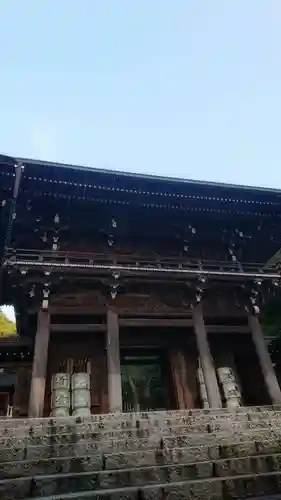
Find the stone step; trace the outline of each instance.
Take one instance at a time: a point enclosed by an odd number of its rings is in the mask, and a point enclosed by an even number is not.
[[[98,432],[92,431],[88,428],[79,428],[77,432],[52,434],[41,434],[26,436],[16,435],[13,437],[8,437],[0,439],[0,447],[7,445],[10,443],[25,442],[25,446],[32,445],[49,444],[75,442],[79,441],[81,439],[88,439],[99,442],[112,439],[116,440],[133,438],[135,439],[153,436],[164,436],[188,434],[194,435],[199,433],[204,434],[210,434],[208,425],[195,423],[188,426],[184,425],[180,425],[171,427],[160,427],[141,429],[135,429],[131,430],[127,429],[117,430],[113,430],[113,431],[101,429]]]
[[[121,426],[117,427],[108,425],[109,426],[98,425],[95,423],[87,422],[72,426],[49,427],[45,428],[39,427],[31,427],[28,429],[10,429],[6,432],[1,431],[0,439],[7,438],[13,436],[20,438],[31,437],[38,437],[43,436],[50,437],[62,434],[73,434],[77,435],[83,433],[89,433],[105,435],[107,433],[113,436],[117,436],[123,434],[124,436],[131,433],[137,433],[144,432],[148,433],[159,430],[168,432],[172,428],[178,428],[180,427],[188,429],[192,431],[208,431],[208,421],[202,421],[194,419],[186,422],[182,421],[178,421],[166,423],[163,422],[163,425],[154,423],[153,425],[148,422],[142,422],[138,421],[135,426]],[[248,420],[241,422],[241,425],[245,425],[250,422]],[[254,422],[252,426],[256,425]]]
[[[0,447],[9,445],[22,440],[32,445],[37,444],[45,444],[68,441],[74,441],[82,438],[86,435],[96,440],[102,440],[128,438],[133,437],[137,438],[142,437],[148,437],[154,434],[168,435],[172,434],[186,434],[227,432],[230,434],[237,432],[248,432],[253,430],[274,429],[280,428],[281,424],[281,419],[273,419],[250,421],[242,421],[238,422],[234,420],[230,421],[218,420],[209,423],[205,422],[192,421],[188,424],[182,424],[167,426],[163,425],[153,426],[139,423],[135,428],[122,428],[110,430],[109,428],[93,428],[91,423],[80,424],[73,428],[65,427],[61,427],[58,432],[54,427],[53,432],[45,432],[40,428],[33,428],[28,432],[22,433],[15,429],[13,434],[11,429],[4,435],[2,434],[0,438]]]
[[[272,495],[268,496],[269,495],[256,497],[251,497],[251,500],[281,500],[281,494],[276,494]]]
[[[216,427],[210,433],[210,427],[182,426],[177,426],[169,428],[162,428],[128,431],[112,431],[114,432],[101,431],[98,433],[88,433],[90,432],[78,433],[62,434],[35,436],[30,436],[26,438],[18,437],[7,438],[0,440],[0,448],[15,446],[22,447],[49,445],[77,444],[86,440],[92,443],[97,443],[101,446],[103,443],[113,441],[119,442],[123,441],[125,442],[131,440],[136,442],[143,439],[172,439],[177,440],[178,437],[185,436],[187,444],[199,440],[204,439],[211,440],[222,437],[234,437],[240,440],[241,436],[261,436],[267,433],[280,439],[281,433],[281,425],[271,425],[267,427],[251,426],[248,428],[233,425],[233,427],[223,426]]]
[[[272,430],[264,429],[247,431],[247,433],[243,432],[237,432],[230,435],[224,432],[209,434],[188,435],[163,437],[162,441],[164,446],[170,448],[174,447],[193,446],[216,444],[219,445],[226,445],[231,443],[236,444],[248,441],[256,442],[258,443],[269,442],[274,443],[277,448],[281,449],[281,428]]]
[[[159,484],[156,486],[152,485],[148,485],[140,487],[127,487],[123,488],[80,492],[40,497],[29,497],[29,499],[38,500],[140,500],[183,500],[241,500],[247,498],[254,500],[280,500],[280,486],[281,478],[279,473],[268,473],[259,475],[255,474],[244,476],[206,479],[194,481],[184,481]],[[5,500],[13,500],[9,498]]]
[[[197,481],[207,480],[201,494],[209,495],[204,497],[198,495],[197,498],[213,498],[210,489],[210,484],[214,482],[221,483],[221,498],[240,498],[250,494],[254,495],[281,492],[281,455],[246,458],[239,458],[209,462],[200,462],[181,465],[176,465],[145,467],[130,469],[123,469],[107,471],[83,472],[38,476],[0,480],[0,498],[7,500],[15,500],[46,496],[62,495],[74,492],[83,494],[87,491],[97,494],[97,490],[106,491],[121,488],[135,487],[139,490],[147,486],[155,486],[154,493],[159,489],[174,483],[174,494],[180,491],[182,482],[195,486]],[[190,498],[178,496],[170,498]]]
[[[50,455],[47,459],[40,456],[36,459],[0,463],[0,479],[4,479],[7,477],[19,477],[33,475],[63,473],[76,472],[82,470],[85,472],[126,468],[174,464],[184,464],[223,459],[250,457],[257,457],[263,455],[272,455],[281,453],[281,448],[276,446],[276,441],[271,442],[265,441],[261,447],[259,442],[247,441],[246,442],[206,446],[207,445],[175,448],[146,448],[142,450],[132,451],[124,451],[117,453],[97,453],[89,455],[63,456]]]
[[[277,418],[281,417],[281,406],[273,406],[271,407],[242,407],[230,410],[226,408],[220,409],[200,409],[186,410],[164,411],[154,411],[142,413],[95,414],[88,418],[74,417],[55,418],[21,419],[12,419],[8,418],[0,420],[0,426],[1,432],[7,432],[10,428],[13,432],[17,429],[44,428],[58,428],[65,426],[72,427],[86,423],[96,424],[97,426],[108,425],[112,428],[122,426],[135,426],[136,421],[146,421],[151,423],[151,425],[157,425],[157,421],[162,424],[166,421],[169,426],[174,420],[181,419],[193,419],[210,421],[217,418],[226,419],[230,419],[235,418],[236,420],[245,419],[263,420],[269,417],[273,417]]]
[[[39,454],[37,459],[16,460],[0,463],[0,477],[3,478],[8,475],[15,476],[23,476],[32,473],[37,475],[43,473],[68,472],[75,469],[75,464],[82,462],[87,470],[113,469],[115,468],[138,467],[142,465],[157,465],[161,459],[162,464],[175,463],[186,463],[213,459],[221,457],[226,458],[233,456],[246,456],[258,454],[256,443],[250,442],[242,443],[219,447],[219,445],[175,448],[165,448],[161,449],[157,447],[133,451],[122,451],[118,453],[98,453],[87,455],[69,455],[57,456],[50,450],[49,457],[44,458]],[[262,452],[264,455],[264,448]]]
[[[241,443],[246,441],[259,442],[261,447],[264,442],[274,443],[274,449],[280,450],[281,446],[281,428],[273,429],[260,429],[249,430],[246,434],[244,431],[231,434],[227,432],[207,433],[201,433],[177,434],[164,435],[160,433],[155,433],[147,437],[128,437],[120,439],[111,439],[107,440],[101,439],[96,439],[95,436],[88,434],[76,436],[74,440],[73,435],[60,435],[59,440],[54,440],[51,442],[47,438],[45,441],[39,440],[41,444],[37,444],[35,438],[29,438],[25,440],[17,439],[10,439],[0,445],[1,452],[0,457],[0,462],[15,460],[33,459],[40,458],[49,458],[53,456],[78,456],[96,453],[98,451],[102,453],[142,450],[146,448],[166,448],[207,445],[230,444]]]
[[[223,430],[232,432],[238,429],[242,429],[246,430],[257,428],[264,428],[277,427],[281,425],[281,412],[279,419],[276,415],[265,418],[256,418],[251,415],[245,413],[240,415],[226,418],[218,417],[212,420],[192,417],[181,417],[179,416],[172,421],[166,419],[161,420],[139,420],[121,423],[117,421],[111,426],[89,420],[79,424],[74,425],[62,424],[57,427],[49,425],[47,426],[32,426],[23,428],[19,427],[14,429],[11,427],[0,430],[0,445],[10,438],[25,439],[40,438],[45,441],[48,439],[55,439],[60,435],[76,435],[88,433],[96,434],[100,434],[105,438],[106,433],[113,438],[119,439],[121,435],[125,436],[131,433],[147,435],[153,432],[159,432],[170,433],[172,429],[180,428],[185,429],[185,432],[215,432]]]
[[[0,439],[15,436],[21,437],[38,436],[44,435],[49,436],[56,434],[60,434],[73,433],[78,434],[85,431],[98,433],[103,431],[118,432],[122,431],[127,432],[143,429],[155,429],[159,428],[163,429],[181,425],[188,427],[195,428],[199,426],[206,427],[211,423],[219,422],[231,424],[233,422],[241,423],[241,425],[245,425],[250,422],[254,425],[258,425],[262,422],[266,422],[277,421],[277,418],[270,417],[260,420],[250,420],[248,414],[242,414],[237,417],[227,415],[226,418],[216,417],[216,419],[210,419],[198,417],[176,417],[172,420],[167,419],[159,420],[152,419],[144,420],[117,421],[111,424],[107,422],[106,426],[103,421],[99,422],[85,421],[83,423],[70,425],[68,424],[61,424],[57,426],[49,425],[31,425],[28,427],[2,428],[0,431]],[[280,423],[281,421],[281,413],[280,415]]]
[[[262,429],[264,428],[269,429],[273,429],[277,427],[280,427],[281,423],[281,419],[271,418],[273,419],[250,421],[237,421],[233,419],[232,421],[223,421],[219,420],[211,421],[208,425],[208,432],[216,432],[225,431],[234,432],[237,430],[243,430],[247,431],[253,429]]]
[[[239,407],[232,410],[227,408],[211,409],[195,409],[173,410],[156,410],[145,412],[128,412],[124,413],[120,412],[116,413],[93,414],[89,417],[72,417],[74,416],[62,417],[20,418],[10,419],[5,418],[0,420],[1,427],[6,426],[16,427],[29,426],[31,421],[37,425],[48,425],[48,421],[52,421],[54,425],[61,424],[67,424],[70,422],[73,424],[88,420],[99,422],[100,420],[112,423],[117,420],[135,420],[161,417],[172,418],[176,415],[189,416],[196,416],[205,415],[210,417],[212,415],[220,415],[232,413],[238,414],[248,412],[257,413],[266,412],[271,413],[275,411],[280,412],[281,410],[281,405],[279,406]]]

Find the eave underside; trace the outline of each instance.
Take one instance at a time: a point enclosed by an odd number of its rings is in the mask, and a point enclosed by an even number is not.
[[[16,262],[10,266],[10,270],[28,268],[34,274],[42,275],[46,271],[71,279],[81,280],[86,273],[90,279],[101,281],[115,271],[120,271],[131,281],[139,277],[152,281],[165,282],[167,275],[176,284],[188,279],[197,279],[198,275],[204,275],[207,266],[208,276],[212,275],[212,265],[216,264],[216,276],[211,276],[219,281],[225,277],[241,282],[260,277],[251,275],[247,277],[247,270],[263,275],[266,271],[272,274],[271,279],[279,278],[279,272],[274,262],[268,270],[264,265],[281,247],[280,224],[281,192],[276,190],[172,179],[122,173],[21,159],[24,166],[17,199],[11,242],[12,249],[17,249]],[[12,162],[2,162],[0,168],[1,228],[2,254],[15,178]],[[50,260],[47,256],[51,243],[58,235],[60,242],[60,262],[56,261],[53,253]],[[35,255],[30,262],[30,255],[22,254],[18,249],[34,251]],[[98,258],[105,257],[107,267],[99,268]],[[54,214],[59,214],[60,225],[54,224]],[[129,258],[124,269],[124,248]],[[165,258],[173,257],[174,262],[168,266]],[[113,249],[109,245],[110,239],[114,240]],[[90,255],[83,261],[85,250]],[[7,301],[14,292],[6,294]],[[72,252],[77,254],[72,261]],[[15,287],[18,280],[13,278]],[[113,218],[116,225],[112,226]]]

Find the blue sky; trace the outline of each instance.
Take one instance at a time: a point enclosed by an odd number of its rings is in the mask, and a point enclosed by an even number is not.
[[[0,40],[2,78],[0,82],[1,98],[0,151],[8,154],[132,171],[210,180],[281,187],[280,153],[281,79],[280,53],[281,41],[281,0],[86,0],[23,0],[2,0],[0,4],[1,25]]]
[[[0,38],[1,64],[0,97],[1,101],[0,140],[2,153],[123,170],[208,180],[281,187],[280,153],[281,81],[281,0],[93,0],[23,0],[0,0],[1,25]]]

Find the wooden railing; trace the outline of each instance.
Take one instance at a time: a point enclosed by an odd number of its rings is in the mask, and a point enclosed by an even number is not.
[[[244,276],[251,277],[280,278],[280,273],[276,265],[264,267],[263,263],[241,263],[229,261],[223,261],[192,259],[182,257],[178,257],[146,256],[134,254],[130,255],[109,253],[89,253],[61,251],[47,251],[19,249],[14,250],[10,249],[7,253],[5,264],[6,267],[13,267],[58,268],[65,268],[73,271],[84,269],[100,271],[116,271],[143,272],[147,273],[152,272],[156,273],[167,272],[179,274],[209,275]]]
[[[20,261],[24,260],[37,262],[54,263],[84,264],[133,265],[138,265],[144,267],[153,267],[157,266],[173,268],[185,268],[201,270],[215,270],[219,269],[222,271],[239,271],[249,272],[254,271],[263,272],[264,264],[252,262],[250,263],[240,263],[229,261],[224,261],[192,259],[184,257],[178,257],[146,256],[135,254],[130,255],[126,254],[102,253],[92,253],[61,251],[47,251],[19,249],[14,250],[10,249],[7,253],[7,262]],[[267,267],[267,270],[276,270],[276,266]]]

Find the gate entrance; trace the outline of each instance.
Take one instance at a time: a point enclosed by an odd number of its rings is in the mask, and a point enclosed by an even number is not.
[[[121,371],[122,383],[123,411],[128,412],[138,412],[170,409],[172,404],[171,391],[171,386],[169,374],[169,367],[165,355],[158,351],[153,350],[149,351],[141,351],[138,349],[131,349],[129,350],[121,350]]]

